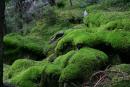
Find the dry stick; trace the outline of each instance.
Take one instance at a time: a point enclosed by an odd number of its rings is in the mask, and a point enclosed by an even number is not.
[[[103,76],[99,79],[99,81],[93,86],[95,87],[99,84],[102,79],[106,77],[106,75],[105,75]]]
[[[94,76],[100,73],[105,73],[105,71],[99,71],[95,73],[90,77],[90,82]]]

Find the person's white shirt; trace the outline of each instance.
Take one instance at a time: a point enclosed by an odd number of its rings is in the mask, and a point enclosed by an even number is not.
[[[84,17],[89,15],[88,14],[88,13],[85,9],[84,13]]]

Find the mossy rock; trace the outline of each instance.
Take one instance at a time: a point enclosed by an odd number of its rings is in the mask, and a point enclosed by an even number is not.
[[[34,37],[26,36],[22,36],[18,34],[12,33],[7,35],[4,37],[4,43],[8,46],[20,47],[21,49],[25,49],[29,50],[33,52],[40,53],[43,51],[39,42],[38,41],[42,39],[35,37],[35,39],[32,38]]]
[[[10,65],[4,64],[3,67],[3,81],[7,80],[8,78],[8,73],[10,70]]]
[[[35,65],[36,63],[37,62],[32,60],[26,59],[20,59],[16,60],[11,66],[10,69],[11,69],[8,74],[9,76],[9,78],[11,78],[17,75],[23,71],[29,68],[30,67]]]
[[[12,46],[16,45],[14,46],[20,46],[18,47],[22,46],[21,40],[23,40],[22,36],[18,34],[14,33],[7,35],[4,37],[4,42],[7,46],[10,45],[14,45]]]
[[[82,80],[84,79],[88,79],[91,74],[95,72],[93,71],[95,71],[99,69],[104,66],[106,65],[104,64],[106,64],[108,60],[108,56],[103,52],[95,49],[89,48],[83,48],[81,49],[74,54],[69,61],[67,66],[65,67],[61,73],[60,80],[63,81],[72,81],[78,79]]]
[[[113,30],[121,30],[130,31],[130,20],[128,19],[117,19],[119,20],[111,21],[105,25],[102,26],[104,26],[103,29],[106,30],[110,31]]]
[[[10,34],[6,34],[8,35],[4,36],[4,42],[6,47],[7,47],[5,52],[5,56],[6,60],[9,60],[9,63],[12,64],[12,62],[13,62],[19,58],[22,58],[23,56],[24,55],[28,55],[29,53],[30,59],[39,60],[40,60],[46,57],[47,51],[47,49],[42,47],[46,46],[44,45],[46,44],[42,41],[41,37],[37,37],[39,36],[35,37],[30,35],[23,36],[19,34],[16,34],[12,33]]]
[[[106,31],[102,30],[96,30],[96,32],[89,32],[85,29],[79,29],[75,30],[72,30],[66,34],[65,35],[58,43],[55,49],[57,53],[63,51],[63,52],[66,51],[62,49],[66,49],[67,51],[66,47],[68,42],[70,43],[68,45],[70,46],[71,43],[71,47],[68,48],[71,49],[75,49],[80,48],[77,46],[81,45],[81,47],[87,46],[90,47],[94,47],[98,45],[103,44],[107,46],[108,45],[109,45],[114,49],[124,50],[123,49],[129,50],[130,44],[130,32],[125,31],[121,30]]]
[[[68,62],[71,57],[72,56],[74,56],[72,55],[76,52],[75,51],[71,51],[69,52],[64,55],[62,55],[56,58],[52,63],[48,64],[42,74],[42,77],[43,81],[41,81],[41,85],[43,86],[47,85],[47,87],[51,87],[53,85],[49,86],[49,84],[57,85],[55,84],[58,83],[59,78],[62,70],[67,66]]]
[[[37,87],[39,85],[41,78],[41,74],[45,67],[46,66],[50,63],[49,62],[45,60],[41,61],[37,61],[26,59],[20,59],[18,60],[17,60],[10,66],[9,70],[5,69],[4,74],[5,77],[3,78],[6,78],[5,81],[6,82],[13,84],[20,87],[32,87],[30,86],[34,87]]]
[[[47,66],[46,67],[44,72],[43,70],[43,79],[45,79],[41,82],[43,86],[47,85],[47,87],[51,87],[49,85],[51,82],[54,86],[53,82],[56,81],[58,84],[59,80],[60,82],[73,81],[79,79],[88,79],[94,71],[98,70],[105,66],[108,61],[108,56],[103,52],[95,49],[89,48],[82,48],[82,49],[75,51],[74,50],[70,51],[67,53],[58,57],[51,63]],[[46,80],[48,81],[50,82],[46,82]],[[47,83],[44,83],[45,82]]]
[[[20,87],[38,87],[38,86],[40,82],[42,70],[44,69],[44,66],[35,66],[31,67],[25,70],[18,75],[17,75],[8,81],[11,82],[9,83],[15,84]]]

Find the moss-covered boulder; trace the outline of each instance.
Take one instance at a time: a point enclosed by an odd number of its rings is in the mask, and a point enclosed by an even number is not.
[[[64,55],[62,55],[58,57],[53,61],[55,62],[53,62],[47,66],[46,67],[45,71],[43,71],[42,76],[42,78],[41,87],[51,87],[50,83],[53,84],[57,85],[57,83],[61,82],[65,82],[78,80],[82,81],[84,79],[88,79],[91,74],[97,70],[101,69],[104,65],[105,66],[108,61],[108,57],[105,53],[95,49],[89,48],[82,48],[82,49],[75,51],[73,50],[69,52]]]
[[[57,87],[59,83],[59,78],[61,74],[61,72],[68,64],[69,59],[72,57],[75,52],[76,51],[71,51],[69,52],[64,55],[62,55],[56,58],[52,63],[48,64],[42,74],[41,84],[40,82],[41,87],[52,87],[52,85],[56,85],[54,86]]]
[[[82,49],[75,51],[73,50],[64,55],[62,55],[58,57],[52,62],[50,62],[47,60],[40,61],[36,61],[28,59],[20,59],[14,62],[8,69],[8,71],[6,67],[5,70],[5,77],[3,78],[6,78],[5,81],[20,87],[38,87],[40,84],[44,86],[43,87],[46,85],[49,85],[46,87],[52,87],[52,85],[59,85],[59,81],[63,82],[72,81],[76,80],[81,79],[81,81],[84,79],[88,79],[91,74],[97,70],[101,69],[104,65],[105,66],[108,61],[108,57],[105,53],[95,49],[89,48],[82,48]],[[42,80],[41,79],[41,74],[43,77],[47,77]],[[50,84],[51,82],[51,86]],[[9,72],[6,72],[7,71]]]
[[[34,87],[38,87],[39,84],[41,79],[41,74],[44,69],[46,65],[48,65],[49,62],[45,60],[41,61],[37,61],[26,59],[20,59],[16,61],[13,63],[14,64],[10,66],[8,70],[5,68],[4,77],[5,78],[4,82],[10,83],[20,87],[32,87],[30,86]]]
[[[87,30],[85,29],[81,29],[77,30],[73,30],[69,32],[67,32],[67,33],[58,43],[56,47],[56,51],[59,52],[63,50],[63,49],[67,49],[64,47],[67,47],[67,42],[69,46],[71,45],[73,46],[70,48],[75,49],[79,46],[77,45],[80,45],[92,47],[94,47],[99,44],[109,45],[113,48],[118,49],[126,49],[128,50],[130,46],[130,32],[123,31],[121,30],[105,31],[101,30],[100,32],[100,30],[95,32],[87,32]]]
[[[94,71],[101,69],[106,64],[108,60],[108,56],[105,53],[95,49],[89,48],[83,48],[81,49],[74,54],[68,62],[68,64],[63,70],[61,73],[60,80],[63,81],[73,81],[77,79],[79,80],[88,79],[91,74],[95,72]]]
[[[9,83],[15,84],[20,87],[38,87],[41,77],[42,70],[44,69],[44,66],[40,67],[41,66],[34,66],[32,67],[31,67],[25,70],[18,75],[17,75],[8,81],[11,82]]]
[[[61,38],[57,44],[56,48],[55,49],[56,53],[59,55],[66,53],[68,51],[73,49],[73,50],[82,48],[86,47],[90,47],[93,48],[98,49],[106,53],[110,56],[114,54],[114,55],[118,54],[122,61],[122,62],[129,63],[130,61],[129,62],[130,53],[129,55],[130,49],[130,32],[122,29],[122,30],[117,29],[113,30],[108,30],[104,27],[100,27],[98,28],[88,28],[84,29],[70,30],[66,31],[64,36]]]

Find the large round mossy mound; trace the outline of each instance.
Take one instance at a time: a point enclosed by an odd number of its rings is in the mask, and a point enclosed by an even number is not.
[[[48,77],[46,77],[43,81],[43,83],[47,81],[46,80],[50,79],[49,82],[50,83],[55,80],[58,82],[59,80],[63,82],[66,81],[72,81],[82,79],[80,80],[87,79],[97,70],[100,69],[104,66],[105,66],[108,60],[108,56],[103,52],[90,48],[82,48],[82,49],[75,51],[71,51],[64,55],[60,56],[54,60],[55,61],[50,63],[46,61],[40,62],[39,62],[23,59],[18,60],[11,66],[10,67],[11,70],[6,74],[10,76],[7,78],[9,79],[5,80],[16,85],[20,87],[38,87],[36,86],[40,83],[40,79],[38,79],[41,75],[42,73],[43,75],[44,78],[46,74]],[[41,72],[45,72],[43,73]],[[21,66],[23,67],[20,67]],[[42,82],[41,83],[42,85]]]

